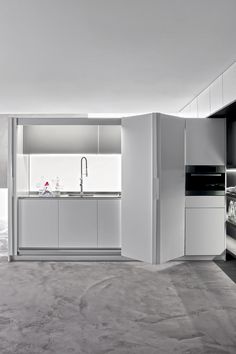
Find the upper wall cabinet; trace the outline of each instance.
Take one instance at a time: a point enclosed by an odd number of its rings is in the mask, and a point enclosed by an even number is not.
[[[99,126],[99,153],[109,153],[120,154],[121,152],[121,126],[116,126],[103,125]]]
[[[43,125],[25,126],[24,127],[23,137],[24,141],[24,145],[23,149],[25,154],[44,153],[63,153],[97,153],[98,145],[98,127],[95,125],[88,125],[90,126],[83,125],[79,126],[67,125],[55,126]]]
[[[210,115],[210,91],[208,87],[207,89],[202,92],[198,97],[198,117],[200,118],[204,118]]]
[[[71,154],[75,153],[80,154],[113,153],[121,153],[121,127],[114,125],[115,126],[103,125],[99,126],[95,125],[29,125],[24,127],[23,136],[23,152],[26,154]]]
[[[197,99],[194,99],[190,104],[190,117],[195,118],[199,117],[198,116],[198,104]]]
[[[181,109],[180,116],[185,117],[191,117],[191,109],[190,105],[187,105],[187,107],[186,105],[182,111]]]
[[[181,109],[180,116],[184,117],[188,118],[186,117],[197,118],[198,116],[198,104],[197,99],[194,99],[193,101],[186,106],[185,106],[183,110],[182,111]]]
[[[228,70],[223,73],[223,104],[224,106],[236,100],[236,63],[234,63]]]
[[[205,117],[209,116],[218,111],[222,108],[236,101],[236,61],[222,74],[216,79],[199,95],[189,104],[182,109],[179,113],[184,117],[190,117],[194,118],[199,117]]]
[[[216,79],[210,86],[210,97],[211,113],[217,112],[223,105],[223,77],[222,75]]]
[[[186,119],[186,165],[225,165],[226,146],[225,119]]]

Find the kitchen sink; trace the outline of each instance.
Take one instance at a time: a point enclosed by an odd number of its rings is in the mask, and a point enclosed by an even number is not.
[[[63,195],[65,197],[70,197],[91,198],[95,197],[102,198],[109,198],[120,197],[120,194],[118,193],[93,193],[85,192],[82,194],[79,192],[70,192]]]

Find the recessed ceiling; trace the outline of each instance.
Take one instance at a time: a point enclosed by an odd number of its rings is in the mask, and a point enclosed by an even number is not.
[[[77,113],[92,112],[96,113],[143,112],[159,111],[164,112],[177,112],[231,64],[236,58],[236,43],[235,39],[236,27],[236,0],[73,0],[0,0],[0,113]]]

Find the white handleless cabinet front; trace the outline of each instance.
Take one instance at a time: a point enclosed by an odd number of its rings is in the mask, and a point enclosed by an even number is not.
[[[225,141],[226,143],[225,119],[204,119],[198,118],[200,119],[186,119],[186,165],[225,165],[226,147]]]
[[[225,208],[186,208],[186,256],[201,255],[219,255],[223,253],[225,249]]]
[[[109,201],[103,200],[98,201],[98,248],[120,248],[121,246],[121,200],[111,200]]]
[[[223,73],[223,105],[225,106],[235,101],[236,93],[236,63],[235,63]]]
[[[52,200],[33,200],[23,199],[19,201],[19,248],[58,248],[58,201]]]
[[[69,200],[65,201],[59,201],[59,248],[97,248],[97,201],[93,200]]]

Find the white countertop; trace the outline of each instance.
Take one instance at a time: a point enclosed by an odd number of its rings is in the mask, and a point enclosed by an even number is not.
[[[35,193],[24,195],[20,195],[19,194],[18,199],[24,199],[45,200],[60,200],[64,199],[71,200],[77,199],[82,200],[94,200],[100,199],[98,200],[117,199],[121,199],[121,193],[117,192],[87,192],[89,194],[84,193],[83,196],[76,192],[67,192],[69,193],[64,192],[59,196],[42,196]]]

